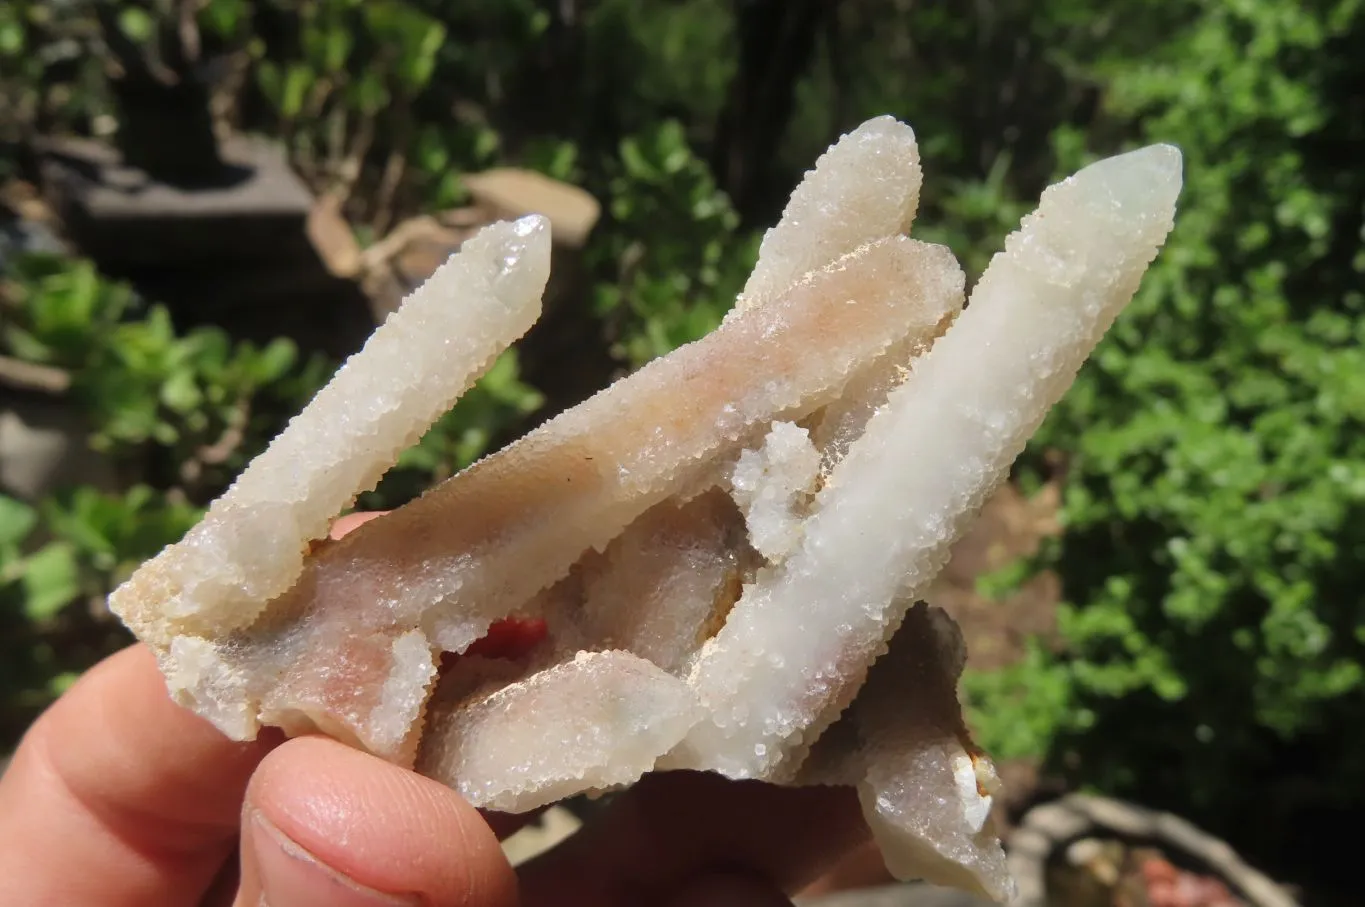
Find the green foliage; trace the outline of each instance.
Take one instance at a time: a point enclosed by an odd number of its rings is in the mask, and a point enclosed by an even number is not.
[[[259,349],[248,343],[232,343],[223,331],[206,327],[178,334],[163,306],[146,306],[127,286],[101,279],[90,262],[32,254],[20,258],[0,285],[0,298],[8,313],[0,330],[0,345],[17,358],[64,369],[72,374],[72,391],[84,406],[92,427],[91,446],[123,459],[154,454],[177,464],[192,464],[195,489],[203,485],[202,469],[211,468],[221,484],[264,444],[281,420],[252,418],[253,408],[293,408],[319,387],[329,369],[319,358],[301,366],[293,343],[280,338]]]
[[[725,0],[683,0],[665,3],[640,3],[635,0],[603,0],[587,10],[583,52],[590,59],[603,61],[585,74],[585,93],[590,97],[609,97],[612,115],[619,119],[621,132],[628,134],[643,132],[659,125],[662,111],[684,112],[695,122],[706,122],[718,116],[737,68],[737,48],[731,11]],[[620,90],[627,83],[630,91]]]
[[[1094,713],[1077,709],[1073,679],[1067,667],[1037,641],[1030,641],[1023,660],[990,673],[968,672],[963,679],[968,721],[978,734],[979,741],[995,759],[1002,760],[1037,757],[1048,752],[1063,727],[1081,729],[1094,723]]]
[[[1361,146],[1361,119],[1346,112],[1360,68],[1338,53],[1365,37],[1361,3],[1302,4],[1287,1],[1179,6],[1184,25],[1139,60],[1115,50],[1093,64],[1107,83],[1106,116],[1141,124],[1143,137],[1178,144],[1186,156],[1186,186],[1177,227],[1135,300],[1034,443],[1069,451],[1062,516],[1066,529],[1050,565],[1061,573],[1068,602],[1060,614],[1065,654],[1033,658],[1015,672],[1015,682],[1052,689],[1063,676],[1067,693],[1031,703],[1036,751],[1075,751],[1087,778],[1110,789],[1138,789],[1174,803],[1193,797],[1207,809],[1236,810],[1249,786],[1269,784],[1290,746],[1311,756],[1319,782],[1292,796],[1339,802],[1365,798],[1359,713],[1365,689],[1365,608],[1358,581],[1365,566],[1365,318],[1360,241],[1365,181],[1358,168],[1339,169],[1330,149]],[[978,679],[979,709],[992,736],[1017,741],[1009,683]],[[1162,771],[1156,753],[1185,767],[1178,775]],[[1139,17],[1150,5],[1134,2],[1126,14]]]
[[[0,341],[17,357],[33,362],[65,367],[79,366],[103,343],[104,339],[133,304],[133,294],[126,286],[102,281],[91,262],[70,262],[58,256],[35,255],[22,257],[11,266],[4,288],[5,306],[13,312],[0,327]]]
[[[0,494],[0,732],[7,738],[93,662],[127,640],[105,616],[104,597],[141,562],[181,536],[198,518],[200,511],[178,500],[177,496],[139,486],[119,495],[84,487],[59,494],[35,507]]]
[[[327,365],[319,360],[301,366],[292,344],[279,340],[260,349],[244,343],[232,344],[221,330],[203,328],[177,333],[164,307],[145,305],[127,286],[101,277],[89,261],[29,254],[14,259],[0,284],[0,351],[18,359],[64,370],[70,377],[69,401],[89,424],[89,446],[104,453],[125,473],[150,477],[161,487],[137,486],[114,494],[86,486],[59,490],[35,506],[0,497],[0,626],[5,627],[0,682],[0,731],[57,692],[69,678],[125,639],[105,615],[103,598],[141,562],[181,536],[201,513],[191,500],[203,500],[220,490],[324,377]]]
[[[31,137],[36,128],[84,131],[109,110],[109,99],[97,61],[87,52],[96,30],[90,14],[89,0],[75,0],[61,5],[45,0],[9,0],[0,6],[0,111],[0,143],[18,142]],[[0,177],[13,175],[13,162],[0,155]]]
[[[937,187],[938,210],[930,223],[917,222],[912,230],[918,239],[945,245],[955,251],[970,281],[980,276],[992,256],[1000,247],[1000,239],[1018,226],[1023,215],[1032,209],[1034,203],[1025,201],[1018,196],[1018,189],[1008,183],[1011,160],[1009,154],[1001,152],[983,179],[953,178],[942,180],[946,185]]]
[[[198,509],[141,485],[121,495],[104,493],[84,486],[59,494],[36,508],[0,495],[0,516],[9,522],[0,539],[0,577],[20,587],[23,617],[39,626],[52,622],[68,606],[78,601],[95,603],[96,610],[115,585],[130,574],[137,565],[183,535],[201,515]]]
[[[406,3],[389,0],[362,3],[357,0],[315,0],[311,2],[280,2],[256,4],[289,20],[295,41],[270,43],[254,35],[247,45],[256,62],[255,73],[258,86],[286,128],[302,119],[318,121],[318,127],[333,112],[366,118],[371,129],[391,111],[402,116],[404,106],[429,85],[447,32],[442,24]],[[231,12],[215,11],[212,2],[203,14],[225,38],[239,36],[243,5],[233,2]]]
[[[139,564],[182,536],[201,516],[201,509],[184,502],[181,495],[157,491],[145,485],[138,485],[120,494],[102,493],[86,486],[61,491],[43,502],[40,509],[44,528],[54,539],[47,547],[61,546],[70,569],[69,582],[85,600],[98,601],[132,573]]]
[[[677,121],[666,121],[648,133],[621,141],[618,161],[609,184],[611,223],[593,250],[603,263],[616,265],[616,275],[595,287],[595,311],[610,318],[619,355],[637,365],[713,330],[733,302],[757,256],[757,236],[738,234],[738,216],[716,186],[707,166],[693,154]]]
[[[298,169],[320,190],[350,195],[357,184],[378,181],[374,196],[363,205],[367,217],[386,223],[408,166],[414,171],[407,181],[440,207],[458,203],[462,195],[452,151],[461,165],[473,164],[497,137],[490,130],[444,118],[418,124],[413,107],[431,84],[448,33],[444,24],[410,4],[393,0],[257,0],[256,13],[284,26],[258,35],[242,31],[246,5],[233,0],[230,11],[214,11],[216,0],[200,16],[214,22],[220,36],[229,43],[244,44],[252,63],[254,81],[273,114],[256,125],[284,134]],[[369,163],[383,160],[382,173],[376,174]]]
[[[975,577],[975,591],[984,598],[996,601],[1002,601],[1007,594],[1016,590],[1022,583],[1036,571],[1036,558],[1019,558],[993,571],[979,574]]]

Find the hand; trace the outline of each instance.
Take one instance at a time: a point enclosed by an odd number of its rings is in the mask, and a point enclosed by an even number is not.
[[[610,907],[639,904],[778,905],[863,842],[867,836],[852,790],[825,788],[787,790],[692,773],[652,776],[633,787],[574,837],[513,872],[497,841],[519,825],[514,817],[481,814],[451,789],[320,736],[234,744],[200,718],[170,702],[151,652],[135,645],[94,668],[33,725],[0,783],[0,904],[30,907],[222,907],[373,907],[399,905],[482,907]],[[359,524],[350,518],[334,534]]]

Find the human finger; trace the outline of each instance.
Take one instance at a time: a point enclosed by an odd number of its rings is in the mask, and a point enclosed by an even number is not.
[[[323,737],[305,737],[285,743],[264,760],[248,788],[242,821],[242,879],[237,903],[243,907],[307,907],[321,903],[334,907],[389,907],[420,904],[424,907],[515,907],[517,882],[494,834],[481,815],[452,789]]]
[[[848,788],[782,788],[757,782],[735,782],[708,773],[676,772],[649,776],[623,794],[581,832],[521,868],[523,905],[617,905],[660,902],[698,879],[715,871],[735,871],[769,881],[779,892],[793,893],[811,882],[869,837],[854,791]]]
[[[238,743],[228,740],[208,722],[171,702],[152,654],[145,647],[133,645],[96,666],[42,716],[24,738],[0,784],[0,903],[35,905],[81,904],[95,907],[154,904],[195,905],[235,846],[242,800],[251,773],[269,749],[269,742]]]
[[[381,511],[365,512],[357,511],[338,517],[332,525],[329,532],[329,537],[334,540],[338,539],[367,522],[385,514],[388,511]]]

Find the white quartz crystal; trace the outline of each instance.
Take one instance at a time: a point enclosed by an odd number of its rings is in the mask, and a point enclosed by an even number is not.
[[[704,648],[690,677],[707,712],[669,764],[714,769],[733,777],[769,777],[790,751],[801,752],[846,706],[903,615],[902,602],[921,596],[947,559],[949,547],[959,537],[1118,313],[1132,297],[1146,268],[1171,228],[1181,178],[1179,153],[1167,146],[1156,146],[1100,162],[1045,192],[1040,204],[992,261],[964,312],[914,367],[913,378],[894,391],[832,473],[814,503],[798,552],[746,591],[718,635]]]
[[[246,688],[251,676],[226,661],[216,644],[201,638],[184,635],[172,638],[167,652],[158,653],[158,660],[172,696],[183,705],[191,706],[230,738],[240,740],[254,739],[260,725],[256,710],[247,698]]]
[[[544,218],[532,216],[484,229],[455,254],[394,313],[240,477],[181,542],[167,549],[110,598],[111,608],[145,638],[164,646],[178,631],[217,633],[249,625],[269,600],[289,589],[298,579],[309,542],[325,537],[331,520],[360,493],[373,487],[402,450],[412,445],[539,316],[550,263],[550,231]]]
[[[821,465],[820,453],[813,445],[806,430],[792,423],[780,422],[774,424],[760,448],[743,452],[736,463],[731,479],[733,497],[744,511],[750,542],[754,548],[772,563],[784,558],[800,540],[806,502],[815,489]]]
[[[585,563],[579,629],[582,636],[613,648],[629,651],[672,673],[682,673],[706,639],[723,622],[740,589],[740,557],[736,550],[735,534],[742,535],[742,522],[732,503],[716,491],[679,506],[668,501],[651,509],[629,526],[606,550],[603,556]]]
[[[509,812],[526,811],[583,791],[606,789],[635,780],[651,768],[656,758],[678,741],[696,716],[696,701],[686,684],[645,660],[627,652],[586,653],[524,680],[447,705],[438,703],[417,765],[420,771],[455,788],[473,805]]]
[[[1014,888],[989,814],[1000,783],[990,760],[972,745],[958,704],[956,686],[966,659],[961,633],[945,612],[922,604],[911,607],[889,644],[889,650],[874,665],[854,702],[813,746],[794,782],[800,784],[831,784],[856,786],[873,834],[892,873],[902,879],[924,879],[1008,901]]]
[[[586,550],[601,550],[652,506],[722,479],[718,465],[761,437],[774,420],[805,416],[836,397],[850,376],[906,337],[928,337],[961,306],[963,276],[947,250],[898,236],[866,246],[801,279],[779,298],[727,322],[711,334],[644,368],[395,512],[371,521],[307,559],[297,583],[272,603],[271,614],[294,616],[284,625],[269,619],[211,641],[219,662],[251,681],[172,689],[177,698],[209,715],[229,716],[234,728],[255,727],[249,715],[297,734],[313,729],[359,743],[395,761],[407,761],[410,745],[392,748],[390,731],[375,725],[376,687],[395,671],[391,651],[394,638],[419,629],[437,650],[461,652],[501,617],[530,609],[540,591],[565,577]],[[155,576],[174,548],[139,571],[119,595],[138,595],[144,571]],[[336,665],[316,670],[311,653],[328,652]],[[198,623],[179,624],[197,636]],[[807,353],[817,343],[822,355]]]
[[[714,333],[648,365],[401,508],[333,542],[323,541],[330,520],[381,474],[536,317],[549,266],[548,229],[535,216],[481,231],[394,315],[180,543],[148,562],[110,598],[113,608],[156,653],[172,695],[238,740],[273,725],[292,735],[319,731],[451,785],[478,806],[521,812],[573,794],[627,785],[652,769],[693,768],[775,783],[854,785],[890,870],[1007,900],[1012,887],[989,815],[999,786],[991,762],[970,741],[955,695],[963,642],[946,614],[918,605],[961,534],[1137,286],[1171,227],[1181,178],[1179,152],[1160,145],[1100,162],[1048,190],[964,303],[964,275],[949,250],[906,238],[920,192],[919,154],[910,127],[880,117],[847,134],[816,163],[763,243],[759,262],[734,310]],[[503,618],[542,621],[548,638],[502,654],[469,647]]]
[[[737,302],[735,312],[742,312],[775,298],[799,278],[864,245],[908,231],[917,211],[922,178],[917,144],[912,128],[887,115],[869,120],[830,147],[794,191],[779,224],[764,234],[759,259]]]
[[[379,701],[366,722],[366,726],[371,729],[371,748],[384,752],[391,752],[401,749],[413,727],[417,725],[425,708],[428,694],[437,676],[437,670],[430,643],[420,631],[412,630],[401,635],[393,641],[391,648],[392,664],[389,675],[383,682]]]
[[[912,128],[885,115],[868,121],[834,143],[795,189],[779,223],[764,235],[758,262],[735,306],[736,313],[770,300],[802,276],[869,242],[908,232],[916,216],[922,180],[918,148]],[[845,454],[849,445],[860,435],[868,418],[906,374],[906,366],[938,336],[939,330],[928,336],[907,336],[877,360],[861,368],[850,380],[841,394],[814,419],[813,440],[828,468]]]
[[[459,650],[453,640],[476,639],[491,620],[509,613],[567,572],[585,549],[602,549],[647,508],[693,486],[711,471],[713,461],[756,439],[773,419],[805,415],[834,397],[858,366],[883,354],[899,337],[926,335],[961,305],[961,274],[945,249],[895,237],[866,247],[805,278],[772,303],[729,321],[710,335],[648,365],[403,508],[368,524],[320,553],[309,565],[308,595],[317,601],[365,601],[400,620],[418,620],[443,649]],[[821,356],[807,353],[817,343]],[[780,335],[784,343],[764,342]]]

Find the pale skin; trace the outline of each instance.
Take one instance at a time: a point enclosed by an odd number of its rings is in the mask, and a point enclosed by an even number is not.
[[[150,651],[135,645],[96,666],[33,725],[0,783],[0,904],[100,907],[314,907],[542,907],[606,907],[659,904],[766,907],[791,903],[788,898],[867,841],[854,792],[831,788],[789,790],[686,772],[650,777],[632,789],[569,841],[513,871],[497,842],[522,823],[514,817],[482,814],[447,787],[322,737],[235,743],[169,699]],[[354,515],[339,521],[332,534],[341,535],[372,515]]]

